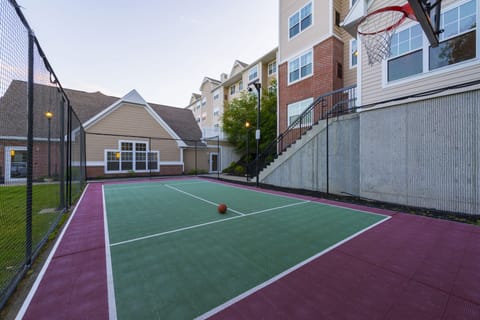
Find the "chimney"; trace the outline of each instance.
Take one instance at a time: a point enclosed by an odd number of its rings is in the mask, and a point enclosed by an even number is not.
[[[220,76],[221,83],[222,82],[223,82],[227,80],[228,79],[228,75],[226,73],[222,73]]]

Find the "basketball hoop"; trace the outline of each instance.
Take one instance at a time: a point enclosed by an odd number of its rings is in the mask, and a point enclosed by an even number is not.
[[[408,3],[403,6],[390,6],[378,9],[368,14],[359,21],[357,30],[362,42],[364,45],[368,59],[368,63],[372,65],[385,59],[390,56],[390,48],[391,40],[396,28],[404,22],[406,18],[417,20],[412,9]]]

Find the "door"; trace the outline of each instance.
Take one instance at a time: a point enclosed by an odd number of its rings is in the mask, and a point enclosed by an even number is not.
[[[210,172],[218,172],[218,153],[210,153]]]

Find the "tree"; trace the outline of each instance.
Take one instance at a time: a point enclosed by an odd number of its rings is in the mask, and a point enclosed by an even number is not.
[[[249,150],[250,154],[255,153],[256,147],[255,133],[257,118],[257,97],[254,93],[243,92],[241,96],[226,104],[224,107],[225,110],[222,118],[223,124],[223,129],[227,136],[228,142],[235,147],[236,151],[246,155],[246,151],[247,133],[249,142]],[[277,129],[276,126],[277,122],[276,111],[277,107],[276,88],[276,81],[271,81],[268,91],[265,87],[262,91],[260,115],[260,128],[261,132],[260,147],[260,152],[272,141],[276,138]],[[250,123],[250,127],[246,129],[245,125],[246,121]]]

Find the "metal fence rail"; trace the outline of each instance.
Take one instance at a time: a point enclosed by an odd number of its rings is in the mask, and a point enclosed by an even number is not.
[[[321,120],[340,115],[356,111],[356,85],[352,86],[336,90],[322,95],[316,98],[297,118],[292,121],[286,130],[282,133],[263,150],[258,156],[258,158],[249,163],[247,167],[247,172],[252,176],[256,176],[267,166],[289,147],[299,139],[316,124]]]
[[[37,254],[59,222],[62,215],[80,193],[85,183],[85,163],[84,132],[80,122],[74,112],[65,93],[15,0],[0,0],[0,249],[0,309],[2,308],[18,283],[30,267]]]

